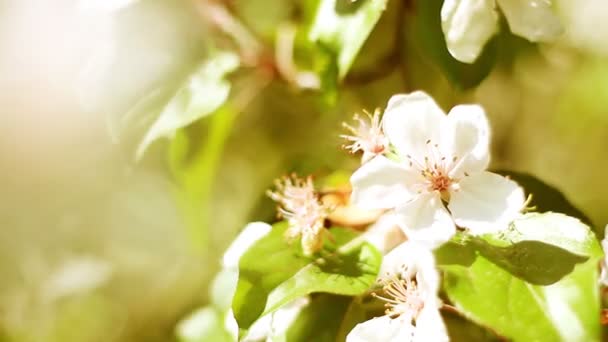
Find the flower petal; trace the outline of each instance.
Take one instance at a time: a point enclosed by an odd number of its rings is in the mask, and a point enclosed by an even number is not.
[[[371,244],[378,249],[381,253],[385,254],[396,246],[405,241],[405,236],[403,232],[397,224],[393,215],[383,215],[372,225],[371,225],[363,235],[365,241]]]
[[[346,338],[346,342],[374,342],[378,341],[391,342],[397,342],[410,341],[414,328],[411,323],[399,318],[393,319],[387,316],[381,316],[356,325]]]
[[[608,269],[607,271],[608,263],[608,225],[606,225],[604,238],[601,242],[601,244],[604,254],[604,259],[602,260],[601,267],[601,271],[600,278],[599,282],[605,286],[608,286]]]
[[[239,258],[256,242],[270,232],[272,227],[268,224],[263,222],[253,222],[248,224],[232,243],[226,251],[223,257],[223,267],[231,269],[238,269]]]
[[[437,192],[432,192],[425,194],[421,194],[414,200],[402,206],[395,209],[394,215],[396,215],[399,223],[409,240],[413,240],[421,243],[431,249],[435,248],[449,240],[455,234],[455,226],[450,215],[444,206]]]
[[[563,29],[559,19],[552,10],[551,0],[497,0],[500,7],[506,18],[512,32],[533,42],[551,41],[563,33]]]
[[[389,101],[383,117],[383,129],[391,144],[395,146],[400,157],[404,157],[410,155],[420,161],[422,161],[427,150],[427,140],[439,141],[441,123],[445,120],[445,114],[429,95],[421,91],[417,91],[409,94],[393,95]]]
[[[410,278],[415,276],[419,289],[423,292],[425,296],[434,300],[437,294],[439,286],[439,275],[436,269],[435,259],[433,253],[425,246],[413,241],[408,241],[399,245],[386,255],[383,259],[380,271],[380,277],[385,277],[390,278],[398,274],[403,278]]]
[[[394,208],[408,201],[412,196],[409,186],[420,176],[412,170],[383,156],[378,156],[363,165],[351,175],[351,182],[353,190],[351,196],[351,203],[363,209],[369,210]]]
[[[462,178],[459,183],[460,189],[451,192],[450,202],[448,206],[457,225],[468,228],[474,234],[478,235],[498,231],[507,228],[508,224],[518,217],[524,206],[525,198],[523,189],[515,182],[497,174],[485,172]]]
[[[430,341],[437,342],[445,342],[449,341],[447,330],[442,318],[438,309],[438,304],[435,297],[430,301],[425,301],[425,305],[421,311],[416,321],[416,327],[413,340],[415,342],[426,342]]]
[[[453,157],[457,158],[455,166],[450,172],[450,177],[457,178],[463,177],[465,172],[471,174],[485,170],[489,162],[489,141],[490,129],[485,112],[481,106],[477,105],[460,105],[454,107],[448,114],[446,123],[442,128],[442,140],[441,147],[445,156],[451,160]]]
[[[498,31],[498,16],[495,9],[495,4],[493,0],[445,0],[441,10],[442,27],[448,49],[452,56],[461,62],[472,63],[477,59],[486,43]]]

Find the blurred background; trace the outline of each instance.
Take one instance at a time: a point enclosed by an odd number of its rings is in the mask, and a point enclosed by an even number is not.
[[[511,35],[505,25],[476,64],[466,67],[446,58],[445,43],[432,35],[438,30],[441,0],[429,0],[432,17],[428,23],[420,12],[421,0],[391,0],[343,80],[338,77],[322,47],[307,44],[304,33],[310,28],[311,12],[320,1],[252,0],[198,1],[126,0],[1,0],[0,5],[0,223],[0,341],[174,341],[177,322],[208,302],[209,282],[220,267],[221,254],[243,226],[251,220],[273,221],[275,207],[264,194],[275,178],[292,171],[321,177],[337,169],[354,170],[360,161],[341,150],[341,122],[351,120],[354,112],[384,107],[391,95],[423,88],[446,110],[459,103],[480,103],[486,108],[493,131],[493,168],[528,172],[555,186],[590,217],[598,232],[608,221],[608,175],[608,4],[603,0],[553,1],[566,31],[558,42],[538,46]],[[226,101],[203,85],[201,92],[176,101],[191,103],[194,95],[220,100],[211,112],[182,120],[172,131],[142,147],[143,138],[183,84],[200,76],[198,66],[211,60],[221,50],[238,57],[238,68],[225,77],[231,89]]]

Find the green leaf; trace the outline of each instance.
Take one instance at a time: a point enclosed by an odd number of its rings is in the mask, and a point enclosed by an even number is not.
[[[320,292],[354,296],[365,292],[375,281],[382,257],[374,247],[357,239],[352,240],[356,233],[345,229],[333,228],[330,231],[336,243],[328,243],[326,248],[332,254],[322,258],[312,259],[304,257],[298,244],[287,245],[283,238],[287,223],[279,223],[274,226],[272,231],[253,246],[241,257],[239,267],[239,279],[232,306],[235,317],[243,334],[258,318],[276,310],[288,302],[311,293]]]
[[[232,85],[224,78],[227,74],[235,70],[239,64],[238,56],[229,52],[218,52],[200,65],[175,94],[162,110],[158,118],[152,125],[146,134],[138,148],[135,158],[140,159],[149,145],[158,138],[173,136],[175,131],[190,124],[199,119],[216,111],[227,100]]]
[[[309,305],[303,309],[287,331],[284,341],[304,341],[327,342],[334,342],[345,339],[338,339],[338,335],[341,327],[342,319],[346,314],[353,300],[351,297],[326,294],[319,294],[312,297]],[[276,342],[280,341],[272,340]]]
[[[549,213],[545,214],[531,214],[513,224],[510,231],[497,235],[458,241],[447,244],[437,252],[439,264],[444,273],[444,289],[449,299],[466,317],[479,324],[490,327],[503,336],[518,341],[600,341],[598,277],[598,262],[602,255],[600,247],[589,228],[577,220],[560,214]],[[450,263],[450,255],[464,254],[459,259]]]
[[[308,39],[326,49],[335,57],[338,73],[338,78],[342,80],[353,63],[357,54],[379,19],[386,6],[387,0],[319,0],[308,35]]]
[[[532,200],[531,205],[535,207],[537,212],[545,212],[550,211],[563,213],[570,216],[576,217],[585,223],[591,225],[591,221],[585,214],[573,205],[559,190],[552,186],[529,174],[510,171],[500,170],[496,173],[509,177],[515,181],[525,189],[527,195],[532,195]]]
[[[589,256],[591,250],[596,242],[594,235],[590,233],[590,228],[579,220],[575,218],[559,213],[548,212],[543,214],[537,213],[528,213],[522,218],[513,221],[509,228],[498,233],[484,236],[484,240],[494,245],[503,247],[519,243],[535,241],[555,246],[577,255],[584,256]]]
[[[423,58],[432,61],[441,71],[450,83],[459,88],[464,90],[472,88],[476,86],[488,75],[495,63],[496,58],[497,38],[493,38],[485,47],[482,53],[473,64],[462,63],[452,57],[447,48],[441,26],[441,16],[440,14],[443,0],[416,1],[415,12],[408,17],[407,21],[410,25],[408,28],[408,39],[413,42],[419,44],[419,51]]]
[[[447,311],[443,310],[441,314],[447,329],[451,341],[501,341],[501,338],[487,328],[476,324],[457,314],[451,311]]]

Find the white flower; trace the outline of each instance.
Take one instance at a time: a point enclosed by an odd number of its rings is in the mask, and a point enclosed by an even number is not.
[[[496,7],[499,6],[507,21],[512,32],[533,42],[541,42],[553,40],[559,36],[563,30],[559,20],[552,11],[551,0],[445,0],[441,12],[442,27],[448,49],[457,60],[468,63],[474,62],[478,57],[487,41],[499,30],[499,19]]]
[[[384,131],[393,147],[398,160],[393,160],[383,156],[378,156],[360,167],[351,177],[353,189],[351,200],[356,205],[364,209],[392,209],[408,238],[426,242],[429,247],[435,247],[448,240],[455,232],[455,225],[467,228],[474,234],[482,234],[506,228],[511,221],[519,216],[525,201],[523,190],[514,182],[499,175],[485,171],[489,161],[489,128],[485,113],[481,107],[476,105],[460,105],[453,108],[447,116],[425,92],[415,92],[407,95],[395,95],[389,101],[383,120]]]
[[[294,174],[289,177],[284,177],[275,182],[277,190],[268,192],[268,196],[280,205],[278,211],[280,216],[284,217],[288,221],[289,227],[285,233],[286,239],[290,242],[301,237],[301,243],[303,251],[305,255],[311,255],[318,251],[322,248],[324,238],[326,231],[324,226],[324,222],[330,211],[329,207],[323,204],[315,191],[311,176],[304,179],[297,178]]]
[[[431,341],[436,342],[449,341],[447,331],[439,312],[440,302],[437,296],[439,284],[439,276],[435,268],[434,257],[428,249],[413,242],[405,242],[397,247],[384,258],[381,269],[383,288],[384,295],[373,295],[379,299],[385,301],[386,310],[384,316],[378,317],[359,324],[347,335],[347,342],[370,342],[374,341],[395,342],[406,342],[411,341],[424,342]]]
[[[358,127],[356,128],[344,122],[343,126],[350,131],[353,135],[341,135],[341,137],[351,142],[351,144],[343,147],[353,153],[357,153],[358,151],[362,151],[362,163],[365,163],[375,156],[384,153],[388,148],[388,139],[386,138],[382,129],[380,115],[380,110],[376,110],[373,115],[365,111],[364,112],[369,120],[369,122],[357,114],[356,113],[353,119],[358,122]]]
[[[605,234],[604,238],[601,242],[602,248],[604,252],[604,258],[602,261],[601,268],[600,283],[604,285],[604,286],[608,286],[608,269],[607,271],[608,265],[608,225],[606,225],[605,230]]]

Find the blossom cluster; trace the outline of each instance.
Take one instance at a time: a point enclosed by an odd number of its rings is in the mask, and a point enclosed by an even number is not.
[[[449,240],[459,228],[474,236],[503,230],[519,216],[525,205],[524,191],[517,183],[500,175],[486,171],[489,161],[490,128],[483,108],[477,105],[458,105],[446,115],[428,94],[418,91],[413,93],[392,96],[381,117],[381,111],[366,114],[367,118],[355,116],[356,126],[344,124],[351,134],[343,136],[350,144],[344,147],[354,153],[362,152],[362,166],[352,174],[350,204],[363,211],[381,213],[379,217],[363,236],[385,254],[378,280],[381,287],[373,296],[386,303],[386,315],[357,325],[348,336],[349,341],[447,341],[448,336],[439,312],[441,303],[437,296],[439,285],[439,278],[432,251]],[[309,256],[321,250],[326,229],[323,224],[332,209],[321,201],[314,189],[311,178],[303,179],[293,176],[277,181],[275,191],[268,193],[271,198],[279,203],[279,214],[289,222],[286,238],[289,242],[300,237],[303,253]]]
[[[381,120],[377,111],[372,119],[372,126],[382,127],[373,131],[377,136],[370,135],[369,125],[359,125],[363,129],[351,141],[361,147],[374,146],[371,141],[387,141],[387,147],[379,153],[375,150],[360,148],[363,152],[362,166],[351,176],[352,191],[351,202],[360,208],[368,210],[385,210],[384,216],[390,217],[390,224],[402,230],[406,238],[384,257],[379,281],[383,284],[382,291],[385,295],[375,295],[387,303],[386,315],[357,325],[348,336],[347,341],[378,341],[377,331],[384,331],[383,341],[445,341],[449,339],[439,312],[441,304],[437,297],[439,278],[436,270],[432,251],[452,238],[458,228],[476,236],[504,229],[519,216],[525,205],[524,191],[517,183],[500,175],[486,171],[489,163],[490,128],[483,108],[477,105],[458,105],[446,115],[428,94],[418,91],[410,94],[396,95],[390,99]]]

